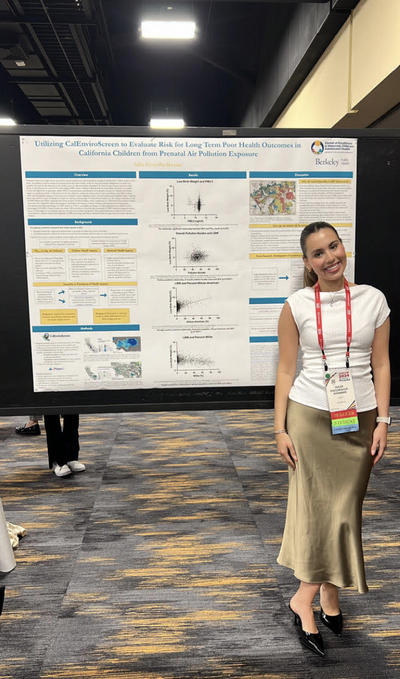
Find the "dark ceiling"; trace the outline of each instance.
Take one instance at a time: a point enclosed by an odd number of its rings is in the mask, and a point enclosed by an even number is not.
[[[241,126],[246,116],[252,126],[271,125],[349,15],[358,0],[280,1],[260,0],[256,2],[213,0],[159,2],[124,0],[0,0],[0,113],[13,116],[21,124],[82,124],[147,126],[151,115],[162,113],[182,116],[188,126]],[[143,41],[138,30],[141,19],[148,15],[171,18],[181,12],[195,20],[198,27],[196,40],[186,43],[151,43]]]
[[[187,4],[176,3],[176,12],[181,12],[181,5],[188,8],[198,27],[198,38],[185,44],[152,44],[141,39],[137,29],[142,16],[151,9],[154,3],[132,2],[125,0],[104,0],[103,5],[112,49],[118,72],[118,82],[112,83],[112,117],[115,124],[148,124],[151,113],[165,113],[165,109],[182,116],[190,126],[239,125],[246,104],[255,85],[263,29],[265,25],[267,5],[262,3],[196,2]]]

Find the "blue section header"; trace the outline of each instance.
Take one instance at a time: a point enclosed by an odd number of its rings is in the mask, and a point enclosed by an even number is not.
[[[36,218],[34,219],[28,219],[28,225],[120,225],[133,226],[138,224],[138,220],[133,218],[129,219],[115,219],[111,218],[107,219],[92,219],[78,218],[74,219],[60,218],[55,218],[51,219],[47,218]]]
[[[249,338],[251,344],[252,343],[277,343],[278,341],[278,336],[254,336]]]
[[[139,177],[145,179],[152,179],[156,178],[165,179],[247,179],[247,172],[210,172],[168,171],[139,171]]]
[[[96,178],[136,178],[137,174],[136,172],[132,172],[92,171],[88,172],[80,171],[71,172],[61,171],[29,171],[25,172],[25,178],[73,178],[77,179]]]
[[[117,331],[140,331],[140,325],[122,324],[121,325],[115,324],[106,325],[91,324],[87,325],[75,325],[35,326],[31,327],[33,332],[48,333],[79,332],[106,331],[116,332]]]
[[[288,297],[273,297],[269,298],[250,298],[249,301],[250,305],[255,304],[284,304],[287,298]]]
[[[275,179],[300,178],[353,178],[353,172],[318,171],[281,172],[259,172],[253,171],[249,173],[250,178],[271,178]]]

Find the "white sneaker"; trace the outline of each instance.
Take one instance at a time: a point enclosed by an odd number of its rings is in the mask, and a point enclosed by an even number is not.
[[[72,460],[72,461],[67,462],[67,465],[71,472],[82,472],[86,470],[86,468],[84,464],[76,460]]]
[[[67,465],[63,465],[61,466],[56,463],[53,463],[52,468],[55,475],[59,477],[63,477],[71,474],[71,470]]]

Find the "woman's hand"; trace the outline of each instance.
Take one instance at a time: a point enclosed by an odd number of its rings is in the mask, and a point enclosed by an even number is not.
[[[296,465],[297,457],[294,446],[290,437],[287,433],[276,434],[276,441],[278,452],[287,465],[291,467],[294,471],[296,469]]]
[[[373,433],[373,440],[371,448],[371,453],[374,457],[373,467],[375,466],[382,457],[385,451],[387,443],[387,433],[388,425],[385,423],[378,423]]]

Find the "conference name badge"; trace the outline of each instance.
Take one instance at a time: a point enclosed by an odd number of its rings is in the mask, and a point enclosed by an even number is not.
[[[337,370],[325,373],[325,381],[331,418],[332,430],[332,434],[340,434],[358,431],[359,427],[355,397],[352,375],[350,370],[346,368],[341,370]]]

